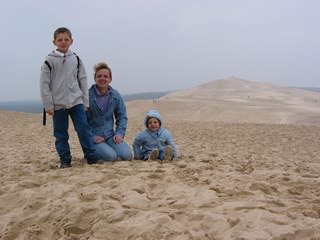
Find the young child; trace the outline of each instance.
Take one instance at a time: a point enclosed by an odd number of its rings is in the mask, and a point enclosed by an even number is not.
[[[61,27],[54,32],[53,44],[58,48],[48,55],[41,69],[40,86],[41,97],[45,109],[48,114],[53,117],[53,121],[54,135],[56,139],[55,146],[61,162],[60,168],[64,168],[71,167],[71,161],[72,157],[70,151],[68,129],[69,123],[68,119],[70,115],[79,139],[84,155],[87,160],[88,164],[93,164],[98,162],[98,158],[95,153],[91,139],[91,133],[88,125],[85,111],[89,106],[87,79],[85,69],[81,60],[69,48],[73,42],[72,35],[69,29]]]
[[[168,130],[162,127],[163,123],[159,112],[155,110],[150,110],[145,117],[144,122],[146,129],[140,132],[135,138],[133,144],[134,159],[139,160],[154,160],[158,159],[163,160],[171,160],[174,158],[178,158],[177,150],[171,134]]]

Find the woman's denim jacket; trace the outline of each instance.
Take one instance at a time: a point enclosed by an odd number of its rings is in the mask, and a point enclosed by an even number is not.
[[[92,131],[95,136],[101,136],[106,139],[115,135],[119,135],[124,137],[126,131],[127,125],[127,118],[126,107],[123,99],[118,91],[109,86],[109,90],[111,95],[106,112],[103,113],[98,106],[97,102],[95,98],[95,89],[94,84],[89,90],[89,108],[87,111],[88,123]],[[114,127],[114,121],[116,121],[115,124],[115,130]]]

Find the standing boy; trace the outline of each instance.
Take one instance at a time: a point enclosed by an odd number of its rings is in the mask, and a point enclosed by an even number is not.
[[[173,140],[171,133],[166,129],[162,127],[163,123],[162,119],[159,112],[155,110],[151,110],[147,112],[144,120],[144,124],[146,128],[139,133],[135,138],[133,144],[134,159],[139,160],[154,160],[158,159],[163,160],[172,160],[173,158],[177,159],[178,157],[176,146]]]
[[[68,141],[69,137],[68,130],[69,123],[68,119],[70,115],[79,139],[84,155],[87,160],[88,164],[93,164],[98,162],[98,158],[93,149],[93,143],[91,140],[91,133],[88,125],[85,111],[89,106],[87,79],[85,69],[82,62],[76,54],[69,49],[73,42],[72,35],[69,29],[63,27],[57,29],[54,33],[54,38],[53,43],[57,48],[48,55],[45,62],[41,68],[40,87],[42,102],[47,113],[53,117],[53,121],[54,135],[56,139],[55,146],[61,162],[60,168],[64,168],[71,167],[71,160],[72,158]]]

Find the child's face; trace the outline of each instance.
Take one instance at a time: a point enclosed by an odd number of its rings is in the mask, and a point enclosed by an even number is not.
[[[56,46],[59,51],[63,53],[67,53],[68,51],[70,46],[72,45],[73,41],[67,33],[59,33],[56,38],[53,40],[53,44]]]
[[[110,77],[110,73],[108,69],[100,69],[100,70],[96,72],[95,81],[99,89],[100,88],[108,88],[108,87],[111,82],[112,81]]]
[[[156,118],[149,118],[147,124],[149,130],[153,132],[154,132],[158,131],[160,127],[160,123],[158,119]]]

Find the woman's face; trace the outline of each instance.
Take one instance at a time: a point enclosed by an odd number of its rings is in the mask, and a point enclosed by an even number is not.
[[[110,77],[110,73],[108,69],[100,69],[100,70],[96,72],[95,81],[99,89],[100,88],[108,88],[108,87],[112,80]]]

